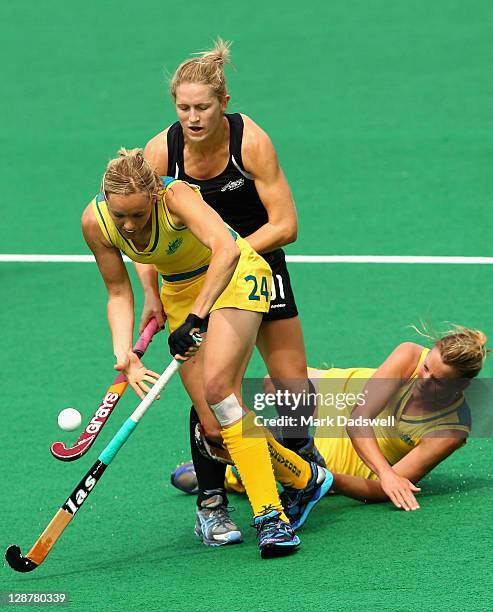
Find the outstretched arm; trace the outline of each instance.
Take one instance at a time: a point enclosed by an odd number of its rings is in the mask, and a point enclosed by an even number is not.
[[[379,368],[365,386],[366,403],[356,406],[352,413],[351,417],[376,418],[400,387],[403,381],[410,377],[416,366],[423,347],[413,343],[403,343],[397,347]],[[378,476],[382,489],[396,506],[408,510],[418,509],[418,503],[413,493],[420,490],[413,482],[395,472],[379,448],[372,426],[348,426],[347,430],[355,450],[368,467]]]
[[[95,258],[108,292],[107,314],[113,341],[113,349],[116,360],[115,369],[124,373],[136,393],[142,398],[149,388],[144,381],[155,383],[159,375],[146,369],[132,350],[134,315],[134,302],[131,284],[119,250],[109,243],[103,235],[90,205],[85,210],[82,217],[82,228],[84,237]]]

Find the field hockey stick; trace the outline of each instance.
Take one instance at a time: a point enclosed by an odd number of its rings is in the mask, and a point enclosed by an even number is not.
[[[88,451],[113,411],[116,405],[124,393],[129,383],[123,373],[119,373],[107,391],[103,399],[95,413],[78,439],[72,447],[67,447],[64,442],[58,441],[53,443],[50,448],[52,455],[57,459],[64,461],[72,461],[80,458]],[[154,336],[159,330],[156,319],[152,318],[148,323],[132,350],[141,358],[144,354]]]
[[[23,556],[18,545],[10,545],[6,551],[5,557],[10,567],[19,572],[30,572],[40,565],[46,557],[58,539],[92,491],[108,466],[134,430],[138,423],[155,399],[179,368],[179,362],[173,359],[149,392],[131,415],[124,423],[100,455],[98,459],[85,475],[72,492],[27,554]]]

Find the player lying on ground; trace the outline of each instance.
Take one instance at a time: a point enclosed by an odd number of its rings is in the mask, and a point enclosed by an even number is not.
[[[316,443],[334,477],[332,491],[367,502],[392,501],[395,506],[408,511],[420,508],[415,495],[421,489],[416,484],[442,461],[465,444],[471,428],[470,413],[463,394],[470,381],[480,372],[489,349],[485,349],[486,337],[481,331],[457,326],[441,338],[426,335],[433,341],[432,350],[411,342],[400,344],[378,369],[359,368],[318,370],[310,369],[310,375],[319,393],[343,394],[345,398],[362,394],[366,399],[361,405],[345,404],[342,411],[336,409],[336,413],[352,419],[378,417],[379,424],[372,427],[358,426],[354,423],[346,428],[329,426],[326,418],[335,411],[320,407],[316,418],[325,423],[317,428]],[[172,484],[188,492],[194,485],[193,466],[184,464],[172,473]],[[229,490],[243,492],[238,470],[228,467],[226,485]],[[292,505],[299,497],[298,493],[289,490],[281,496],[289,517]],[[270,392],[274,389],[267,378],[266,390]],[[185,479],[187,486],[180,486],[181,477]],[[396,420],[391,426],[391,417]]]
[[[170,88],[178,121],[153,137],[145,147],[144,154],[159,174],[173,176],[199,186],[204,200],[267,261],[273,272],[270,310],[263,314],[256,342],[269,374],[279,386],[294,391],[308,390],[307,366],[303,335],[282,247],[296,239],[297,223],[295,207],[289,186],[279,163],[275,149],[269,137],[254,121],[244,114],[227,112],[229,99],[224,69],[230,58],[229,45],[219,39],[214,48],[182,62],[171,79]],[[231,520],[225,521],[227,498],[224,488],[225,465],[209,460],[199,453],[194,442],[194,434],[199,418],[207,436],[221,442],[219,424],[206,405],[196,405],[202,398],[193,392],[194,380],[184,381],[191,393],[192,405],[189,425],[192,456],[198,480],[197,517],[206,541],[223,541],[227,525],[233,531],[239,531]],[[142,266],[138,272],[143,284],[145,299],[140,328],[152,317],[164,323],[156,272],[153,267]],[[316,461],[324,467],[311,438],[307,436],[308,428],[304,425],[284,439],[285,445],[300,454],[308,461]],[[299,407],[299,413],[313,415],[314,405]],[[222,513],[211,513],[210,508],[216,508],[221,498]]]
[[[184,380],[194,380],[194,393],[200,400],[200,405],[213,412],[220,424],[224,444],[242,473],[243,483],[253,509],[262,557],[285,554],[296,549],[299,543],[284,512],[276,487],[266,439],[238,398],[244,373],[251,355],[263,313],[269,309],[271,270],[265,261],[204,202],[196,190],[186,183],[169,177],[159,177],[142,155],[142,151],[121,149],[119,157],[110,161],[102,180],[101,191],[87,207],[82,220],[84,236],[95,257],[108,291],[108,318],[112,334],[117,370],[123,372],[138,395],[142,398],[159,375],[145,368],[131,347],[134,318],[133,290],[120,253],[124,253],[135,262],[154,264],[163,278],[161,296],[170,331],[169,342],[171,354],[184,361],[181,370]],[[295,486],[311,486],[314,497],[321,496],[329,473],[315,466],[304,472],[311,475]],[[209,316],[207,337],[200,351],[193,337],[203,329]],[[241,534],[228,532],[228,538],[239,540]]]

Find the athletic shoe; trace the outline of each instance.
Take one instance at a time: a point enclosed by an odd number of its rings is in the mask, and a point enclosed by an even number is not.
[[[177,466],[171,474],[171,484],[178,489],[188,494],[196,495],[198,492],[198,484],[194,466],[192,461],[188,461]]]
[[[179,464],[171,474],[170,479],[172,486],[188,494],[196,495],[199,490],[195,469],[192,460],[184,463]],[[232,466],[232,471],[240,486],[242,485],[241,477],[236,467],[237,466]]]
[[[273,510],[267,514],[255,518],[254,523],[257,530],[257,534],[261,556],[263,559],[277,557],[287,555],[297,550],[300,544],[300,539],[294,532],[290,524],[282,520],[278,511]]]
[[[315,463],[323,468],[327,467],[326,463],[323,457],[315,445],[314,438],[310,437],[305,445],[296,451],[303,459],[310,463]]]
[[[230,518],[228,511],[223,502],[223,498],[219,493],[205,500],[201,504],[201,508],[197,508],[197,515],[195,529],[195,534],[206,545],[215,547],[229,544],[233,544],[242,542],[242,536],[240,530]]]
[[[285,488],[280,497],[286,514],[290,521],[293,530],[300,528],[306,521],[310,512],[320,500],[331,488],[333,481],[333,476],[331,472],[325,468],[323,468],[312,462],[311,464],[312,476],[306,488],[300,489]]]

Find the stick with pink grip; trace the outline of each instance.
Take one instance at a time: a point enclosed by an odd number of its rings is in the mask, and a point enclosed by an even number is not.
[[[128,386],[128,382],[123,374],[119,373],[107,391],[100,405],[95,413],[75,444],[71,447],[67,447],[64,443],[59,441],[52,444],[50,449],[53,456],[62,461],[73,461],[83,456],[91,446],[111,414],[116,405]],[[132,350],[141,358],[152,340],[154,335],[160,330],[155,318],[152,318],[149,322]]]

